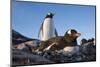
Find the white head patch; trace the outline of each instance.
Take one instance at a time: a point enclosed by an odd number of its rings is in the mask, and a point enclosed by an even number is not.
[[[50,12],[47,14],[50,15]]]
[[[66,33],[71,34],[71,30],[67,30],[69,31]]]

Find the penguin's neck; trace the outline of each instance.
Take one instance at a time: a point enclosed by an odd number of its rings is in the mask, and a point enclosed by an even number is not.
[[[53,16],[52,15],[48,15],[44,18],[51,18],[52,20]]]

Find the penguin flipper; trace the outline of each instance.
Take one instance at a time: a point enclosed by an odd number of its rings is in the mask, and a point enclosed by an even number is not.
[[[41,32],[43,36],[43,22],[42,24],[39,31],[38,36],[39,38]]]
[[[55,35],[57,38],[58,34],[56,28],[55,31]]]

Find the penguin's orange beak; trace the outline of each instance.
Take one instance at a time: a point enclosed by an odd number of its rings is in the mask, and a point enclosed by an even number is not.
[[[82,34],[80,33],[76,33],[75,36],[78,37]]]

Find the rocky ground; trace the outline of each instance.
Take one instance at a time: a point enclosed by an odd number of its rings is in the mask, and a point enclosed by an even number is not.
[[[15,41],[12,41],[12,48],[11,46],[12,52],[11,51],[12,57],[12,65],[15,66],[26,65],[30,65],[45,64],[49,64],[64,63],[70,63],[79,62],[83,62],[96,61],[96,46],[94,42],[94,39],[85,40],[87,39],[82,39],[82,43],[78,46],[76,46],[80,49],[78,51],[73,53],[74,52],[67,52],[62,49],[63,50],[55,51],[49,51],[51,50],[45,51],[39,51],[35,50],[40,46],[36,44],[39,44],[40,42],[40,41],[36,39],[29,39],[29,41],[27,37],[23,37],[21,34],[19,37],[19,33],[12,31],[14,32],[13,35],[12,39]],[[17,37],[13,36],[16,34]],[[18,43],[15,42],[18,41]]]

